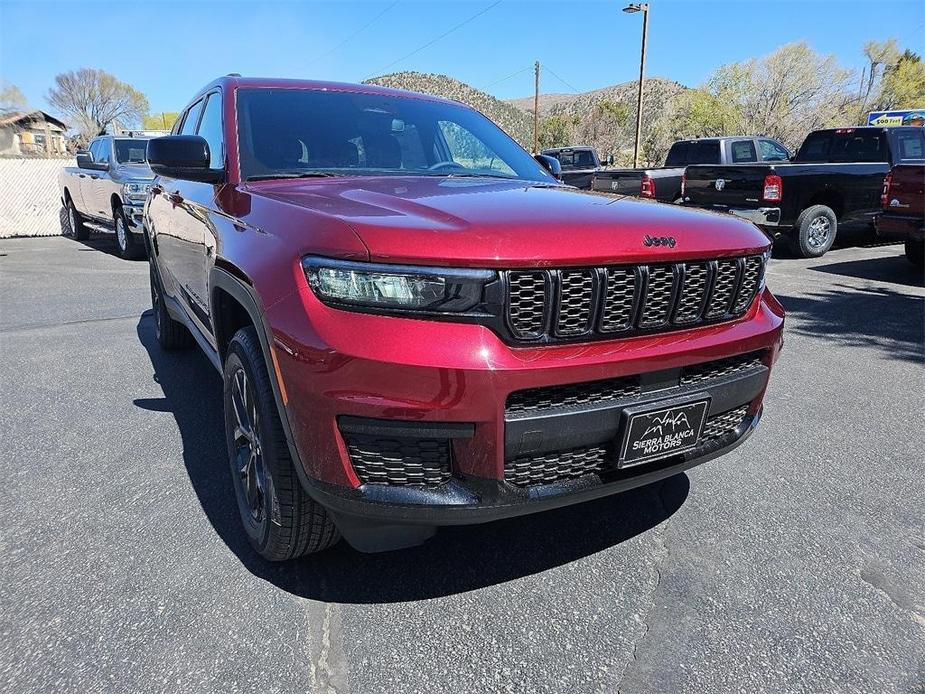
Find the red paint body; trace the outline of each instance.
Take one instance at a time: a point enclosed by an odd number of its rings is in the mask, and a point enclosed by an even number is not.
[[[479,268],[574,267],[709,259],[760,253],[770,248],[769,239],[753,224],[733,217],[634,199],[583,192],[565,187],[500,180],[394,176],[240,182],[234,97],[237,88],[327,89],[402,94],[385,88],[321,83],[223,78],[203,91],[222,90],[228,181],[219,186],[175,179],[153,191],[147,211],[151,231],[169,257],[159,261],[166,291],[181,303],[205,299],[189,317],[218,352],[222,350],[203,315],[210,312],[209,268],[226,268],[251,287],[269,329],[286,399],[285,411],[307,479],[350,488],[359,486],[335,420],[339,415],[418,421],[475,423],[475,437],[454,441],[454,472],[464,477],[503,479],[504,402],[510,392],[524,388],[589,381],[672,368],[765,349],[770,367],[781,345],[783,309],[765,288],[742,318],[718,324],[644,336],[545,346],[511,346],[484,325],[349,312],[324,305],[309,287],[299,261],[307,255],[389,263]],[[676,237],[675,247],[645,247],[645,235]],[[750,414],[760,410],[761,397],[750,403]],[[177,195],[189,213],[177,215]],[[202,280],[195,278],[201,261]]]

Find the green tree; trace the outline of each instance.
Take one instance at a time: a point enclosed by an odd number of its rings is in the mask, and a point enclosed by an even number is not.
[[[571,144],[573,130],[576,124],[576,119],[569,116],[561,115],[553,115],[542,119],[540,122],[539,135],[539,145],[541,149],[566,146]]]
[[[882,78],[877,110],[925,108],[925,65],[919,56],[911,51],[906,50],[898,59],[895,65],[890,66],[886,69]]]
[[[170,130],[179,116],[179,112],[161,112],[144,116],[142,120],[144,130]]]
[[[27,109],[27,100],[25,96],[22,92],[16,85],[4,82],[2,87],[0,87],[0,112],[5,113],[23,111]]]
[[[55,86],[50,89],[47,97],[50,104],[70,119],[84,141],[105,130],[107,126],[118,120],[120,124],[130,126],[140,123],[149,110],[148,100],[142,93],[103,70],[88,68],[82,68],[75,71],[60,74],[55,77]]]

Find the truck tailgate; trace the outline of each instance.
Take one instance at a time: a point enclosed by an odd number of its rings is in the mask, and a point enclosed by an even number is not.
[[[591,189],[595,191],[616,193],[625,195],[640,196],[643,170],[610,170],[597,172],[593,177]]]
[[[742,208],[760,207],[765,177],[774,168],[769,165],[742,165],[726,166],[704,165],[691,165],[686,168],[685,203],[703,207],[717,206]]]

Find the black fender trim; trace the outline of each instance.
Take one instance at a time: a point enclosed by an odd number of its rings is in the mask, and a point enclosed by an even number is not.
[[[215,289],[220,289],[226,292],[242,306],[249,316],[257,332],[273,392],[275,402],[292,460],[302,487],[309,495],[315,498],[312,482],[308,478],[300,454],[295,445],[287,410],[284,403],[272,354],[272,335],[263,306],[250,286],[224,268],[213,266],[210,273],[210,308],[214,317],[216,313]],[[216,367],[220,374],[224,373],[223,363],[224,355],[217,353]],[[213,325],[217,344],[223,344],[224,337],[217,326]]]

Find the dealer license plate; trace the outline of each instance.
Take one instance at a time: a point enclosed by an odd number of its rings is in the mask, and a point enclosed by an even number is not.
[[[654,405],[643,411],[631,410],[627,412],[628,418],[618,467],[623,468],[678,454],[696,447],[702,432],[710,400],[706,399],[662,406]]]

